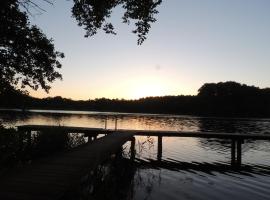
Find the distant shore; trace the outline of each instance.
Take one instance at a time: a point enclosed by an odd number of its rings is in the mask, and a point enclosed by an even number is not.
[[[64,98],[59,96],[40,99],[32,97],[15,90],[4,94],[0,94],[0,108],[20,109],[26,112],[29,110],[55,110],[93,112],[107,112],[128,113],[164,114],[173,115],[180,115],[195,116],[210,117],[265,118],[270,118],[270,88],[261,89],[257,87],[233,82],[221,82],[219,83],[205,83],[199,90],[198,95],[194,96],[186,95],[172,96],[150,97],[143,98],[136,100],[114,99],[109,99],[103,98],[91,100],[75,100]]]
[[[51,114],[61,114],[66,115],[64,114],[70,115],[68,114],[77,115],[91,115],[102,116],[106,117],[107,116],[111,117],[115,116],[119,117],[124,116],[149,116],[158,117],[189,118],[205,118],[224,119],[229,119],[234,120],[232,119],[243,120],[250,120],[269,121],[270,117],[244,117],[238,116],[240,117],[226,116],[208,116],[192,115],[172,114],[151,113],[127,112],[123,112],[105,111],[75,110],[65,110],[55,109],[57,110],[51,109],[29,109],[25,110],[17,108],[0,108],[0,113],[2,112],[6,112],[10,113],[11,112],[30,113]]]

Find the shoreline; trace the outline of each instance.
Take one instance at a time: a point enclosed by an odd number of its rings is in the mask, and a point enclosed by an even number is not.
[[[209,115],[204,115],[182,114],[176,114],[152,113],[130,112],[108,111],[87,110],[57,109],[29,109],[9,108],[0,108],[0,112],[4,111],[5,112],[10,112],[31,113],[52,114],[83,115],[89,115],[104,116],[108,117],[109,116],[151,116],[156,117],[177,118],[184,118],[211,119],[218,119],[223,120],[221,119],[232,120],[242,120],[253,121],[251,120],[260,121],[270,121],[270,117],[258,117],[250,116],[251,117],[232,116]]]

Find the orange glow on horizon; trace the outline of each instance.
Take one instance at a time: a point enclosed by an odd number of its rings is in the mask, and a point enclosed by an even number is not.
[[[175,81],[171,79],[158,76],[149,76],[145,76],[135,77],[108,83],[105,82],[101,85],[97,84],[100,87],[96,87],[96,84],[90,84],[91,87],[83,85],[79,88],[75,85],[67,85],[63,82],[53,85],[49,95],[42,90],[34,91],[30,91],[30,95],[38,98],[42,98],[60,96],[64,98],[70,98],[74,100],[85,100],[98,98],[123,99],[134,99],[132,100],[148,97],[162,96],[175,95],[195,95],[196,87],[192,87],[191,84],[182,84]]]
[[[137,99],[146,97],[155,96],[164,96],[166,95],[166,91],[163,85],[153,84],[142,84],[138,86],[131,91],[132,95],[131,96],[132,99]]]

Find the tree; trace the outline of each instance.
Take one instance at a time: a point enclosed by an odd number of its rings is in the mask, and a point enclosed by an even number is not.
[[[229,82],[210,83],[206,83],[197,91],[199,91],[198,95],[200,96],[211,97],[234,97],[241,98],[239,97],[257,96],[262,91],[257,87],[253,86],[249,86],[235,82],[231,81],[227,81]]]
[[[62,67],[58,59],[64,57],[63,53],[56,51],[52,39],[48,39],[37,26],[30,25],[27,13],[20,10],[19,8],[19,4],[24,5],[25,2],[20,2],[17,0],[6,0],[0,2],[0,13],[1,11],[0,20],[0,90],[12,86],[16,88],[19,84],[22,89],[28,86],[36,90],[40,87],[48,92],[50,88],[49,83],[53,82],[54,80],[62,78],[61,74],[56,70]]]
[[[63,53],[56,51],[52,39],[48,39],[38,27],[29,23],[28,16],[30,14],[29,7],[39,11],[44,11],[34,0],[6,0],[0,2],[0,90],[6,90],[10,87],[17,88],[19,87],[24,88],[28,86],[35,90],[40,87],[48,92],[50,88],[49,84],[58,79],[62,79],[61,74],[56,70],[62,67],[58,59],[64,57]],[[103,29],[106,33],[112,34],[116,34],[113,25],[107,21],[111,14],[113,9],[120,5],[125,11],[123,17],[123,23],[130,24],[131,21],[135,23],[135,30],[132,32],[138,35],[138,44],[142,44],[151,26],[150,24],[156,21],[154,15],[158,13],[157,6],[161,4],[162,0],[73,0],[74,4],[72,11],[72,15],[77,21],[79,26],[83,26],[86,31],[85,37],[94,36],[99,29]],[[53,0],[42,0],[52,4]],[[25,9],[25,11],[21,11],[20,7]]]
[[[114,26],[109,22],[106,21],[111,15],[113,7],[121,6],[125,11],[123,17],[123,23],[130,24],[131,21],[134,21],[136,27],[133,33],[137,34],[138,38],[138,44],[142,44],[145,39],[148,32],[151,26],[150,24],[156,21],[154,15],[158,13],[157,6],[161,4],[162,0],[74,0],[74,5],[72,11],[73,16],[77,21],[79,26],[83,26],[86,31],[85,37],[87,37],[95,35],[99,29],[104,29],[105,33],[112,34],[116,34],[114,30]]]

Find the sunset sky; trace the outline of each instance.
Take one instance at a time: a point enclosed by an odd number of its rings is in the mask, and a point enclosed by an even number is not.
[[[46,12],[41,15],[36,15],[30,19],[33,24],[37,24],[47,36],[53,38],[57,50],[65,53],[65,57],[62,61],[62,69],[63,81],[55,81],[49,94],[40,90],[36,92],[32,91],[30,94],[37,97],[60,96],[76,99],[92,99],[101,97],[134,99],[146,96],[179,95],[196,95],[199,87],[206,82],[235,81],[261,87],[270,87],[270,0],[164,0],[158,9],[157,22],[153,24],[147,39],[141,46],[137,46],[137,36],[131,33],[133,26],[120,23],[123,12],[120,7],[113,11],[113,16],[110,20],[115,26],[118,35],[107,35],[100,31],[96,36],[89,38],[84,38],[84,31],[71,16],[72,1],[56,0],[53,6],[44,4]]]

